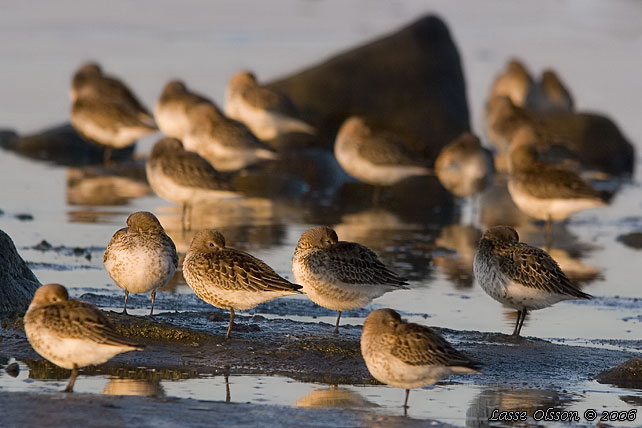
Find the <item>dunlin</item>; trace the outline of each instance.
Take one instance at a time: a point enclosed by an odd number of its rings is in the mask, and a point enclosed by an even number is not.
[[[295,251],[292,268],[295,281],[303,286],[303,291],[315,303],[326,308],[339,311],[334,331],[337,334],[342,311],[361,307],[387,292],[402,289],[407,289],[405,280],[387,268],[373,251],[358,243],[339,241],[336,232],[328,226],[318,226],[308,230],[301,235]]]
[[[514,105],[521,107],[525,105],[526,99],[530,89],[533,84],[533,80],[530,74],[524,65],[518,59],[511,59],[507,64],[505,70],[497,76],[491,87],[490,92],[489,100],[497,96],[506,96],[510,98]]]
[[[528,94],[526,101],[526,106],[535,110],[546,113],[555,112],[569,112],[573,110],[573,99],[571,94],[559,77],[553,70],[545,70],[542,74],[540,81],[532,86]]]
[[[467,197],[479,192],[492,183],[494,172],[494,162],[492,153],[481,145],[480,140],[472,134],[464,133],[443,148],[435,162],[435,172],[442,185],[457,197]]]
[[[248,71],[242,71],[233,75],[228,83],[225,95],[225,114],[229,117],[240,121],[246,124],[260,140],[270,140],[288,133],[300,133],[315,134],[315,129],[300,119],[297,111],[291,100],[283,94],[263,86],[258,83],[254,74]]]
[[[46,284],[37,290],[24,318],[25,332],[30,343],[37,353],[54,364],[63,368],[72,370],[72,374],[64,392],[71,392],[78,374],[78,368],[103,363],[120,353],[144,349],[142,346],[118,334],[100,310],[91,304],[69,299],[67,291],[61,284]]]
[[[531,144],[518,144],[511,147],[510,156],[510,174],[508,184],[508,190],[515,204],[524,212],[532,217],[547,221],[547,232],[550,238],[552,222],[564,220],[577,211],[603,206],[605,202],[599,192],[593,188],[576,173],[538,160],[537,148]]]
[[[270,160],[278,158],[277,154],[259,140],[246,125],[223,115],[215,105],[202,103],[190,109],[188,113],[190,128],[183,138],[185,149],[196,152],[209,161],[218,171],[234,171],[263,160]]]
[[[372,376],[379,381],[394,387],[406,389],[404,412],[406,412],[410,389],[430,385],[452,374],[480,374],[476,369],[481,366],[455,349],[435,331],[423,325],[404,322],[398,313],[390,309],[380,309],[370,313],[365,320],[361,337],[361,353]]]
[[[146,174],[148,182],[157,195],[168,200],[182,205],[182,211],[181,224],[183,228],[189,229],[190,219],[190,205],[195,202],[207,200],[214,200],[235,195],[228,181],[203,158],[198,154],[185,150],[179,140],[172,138],[163,138],[154,145],[150,156],[146,163]]]
[[[159,128],[163,133],[169,137],[183,139],[184,135],[188,132],[190,125],[188,111],[192,108],[202,103],[213,105],[211,100],[199,94],[190,91],[182,81],[178,80],[172,80],[166,84],[160,97],[156,104],[154,112],[154,117]]]
[[[119,230],[114,234],[109,243],[104,254],[104,264],[108,273],[118,286],[125,290],[125,299],[123,313],[127,314],[126,307],[129,293],[145,293],[151,291],[151,305],[150,316],[152,316],[156,291],[164,286],[172,277],[178,265],[178,257],[175,245],[158,220],[151,212],[137,212],[130,215],[127,220],[127,227]]]
[[[231,248],[227,248],[223,235],[215,230],[205,230],[197,233],[194,237],[183,264],[183,274],[187,283],[199,298],[212,305],[221,308],[230,310],[230,321],[225,338],[229,338],[233,325],[235,310],[251,309],[259,304],[273,299],[291,294],[299,293],[300,285],[291,283],[277,274],[274,270],[261,260],[245,252]]]
[[[105,147],[105,163],[109,162],[112,148],[123,148],[131,145],[138,139],[156,130],[156,126],[150,114],[143,106],[127,86],[119,80],[113,77],[105,75],[97,64],[89,63],[80,67],[73,77],[70,95],[72,103],[71,112],[71,123],[82,136]]]
[[[560,301],[574,299],[589,299],[593,297],[581,291],[571,282],[553,258],[543,250],[520,242],[517,232],[509,226],[496,226],[487,230],[482,236],[474,261],[474,274],[477,281],[487,294],[499,302],[518,310],[518,314],[513,336],[519,336],[523,324],[528,311],[546,308]]]
[[[411,176],[427,175],[432,172],[421,159],[420,154],[413,152],[401,138],[394,134],[386,131],[373,129],[362,117],[351,117],[345,121],[339,130],[336,138],[334,150],[337,161],[348,174],[366,183],[378,186],[385,186],[392,185]]]

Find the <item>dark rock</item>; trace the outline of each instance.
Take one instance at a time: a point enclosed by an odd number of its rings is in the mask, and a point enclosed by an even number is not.
[[[8,374],[12,377],[17,377],[20,371],[19,366],[16,362],[9,364],[6,369],[7,374]]]
[[[35,159],[51,161],[57,164],[67,166],[81,166],[91,164],[100,164],[104,162],[104,147],[87,141],[80,136],[70,124],[62,124],[28,136],[18,137],[13,134],[5,136],[0,132],[0,146],[7,150],[13,151],[22,156]],[[111,155],[111,160],[115,162],[133,158],[135,145],[122,149],[113,149]]]
[[[622,243],[628,247],[638,250],[642,249],[642,232],[632,232],[630,233],[621,235],[617,237],[617,240]]]
[[[272,83],[270,87],[288,94],[302,114],[304,120],[317,128],[319,145],[328,149],[332,148],[337,130],[346,118],[353,115],[362,115],[383,129],[399,134],[429,159],[434,159],[442,147],[463,132],[469,130],[469,114],[466,97],[466,90],[458,51],[444,22],[436,16],[427,16],[390,35],[338,55],[318,65]]]
[[[41,284],[18,253],[12,240],[6,233],[0,230],[0,311],[14,311],[25,310],[31,301],[36,290]]]
[[[602,372],[597,377],[598,382],[617,385],[618,387],[625,388],[642,388],[642,358],[638,357],[635,357],[615,367]]]
[[[34,219],[33,215],[26,213],[15,214],[15,218],[21,221],[31,221]]]

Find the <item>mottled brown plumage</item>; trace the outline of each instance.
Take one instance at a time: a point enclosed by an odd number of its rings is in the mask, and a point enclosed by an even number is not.
[[[380,309],[369,314],[365,321],[361,338],[361,351],[369,371],[377,380],[392,386],[406,389],[406,399],[403,408],[407,407],[409,389],[432,384],[454,373],[478,373],[476,370],[480,365],[452,347],[448,342],[430,328],[417,324],[404,322],[396,311],[389,309]]]
[[[335,332],[337,332],[342,311],[361,307],[387,292],[399,289],[406,289],[407,282],[384,265],[373,251],[358,243],[339,241],[335,231],[327,226],[318,226],[305,231],[299,240],[293,259],[293,271],[295,280],[303,286],[303,290],[311,300],[323,307],[339,311]]]
[[[189,116],[189,110],[200,104],[207,104],[212,106],[218,110],[212,101],[208,98],[202,95],[190,91],[182,81],[178,80],[172,80],[166,84],[159,99],[155,105],[154,116],[161,131],[167,136],[182,139],[189,130],[191,126]]]
[[[487,230],[482,236],[474,262],[474,271],[476,279],[485,292],[499,302],[510,306],[518,310],[518,320],[513,334],[518,336],[527,311],[541,309],[563,300],[576,299],[589,299],[593,297],[581,291],[571,282],[551,256],[543,250],[520,242],[517,232],[509,226],[497,226]]]
[[[59,284],[47,284],[37,290],[24,318],[25,330],[28,340],[39,354],[58,366],[73,370],[72,375],[65,391],[71,393],[78,371],[78,367],[103,363],[118,353],[144,349],[139,344],[118,334],[100,310],[88,303],[68,299],[67,289]]]
[[[117,285],[125,290],[125,300],[123,313],[126,314],[127,301],[129,293],[145,293],[151,291],[152,300],[150,313],[152,317],[156,291],[164,286],[172,277],[178,265],[178,257],[174,243],[166,233],[158,220],[152,213],[142,211],[131,214],[127,220],[127,227],[119,230],[114,234],[109,243],[104,254],[104,265],[111,278],[115,281]]]
[[[250,309],[261,303],[286,295],[297,293],[301,286],[290,282],[280,276],[269,266],[259,259],[245,252],[231,248],[225,247],[225,240],[222,234],[215,230],[205,230],[197,233],[194,237],[183,264],[183,274],[187,283],[194,291],[196,295],[208,303],[231,311],[231,318],[226,338],[229,338],[234,319],[234,309]]]

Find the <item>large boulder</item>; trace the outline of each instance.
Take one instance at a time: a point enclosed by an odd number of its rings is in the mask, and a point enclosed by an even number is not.
[[[0,312],[5,311],[21,311],[26,309],[31,301],[36,290],[41,284],[18,253],[12,240],[4,231],[0,230]]]
[[[434,160],[441,148],[470,127],[465,84],[458,51],[445,24],[440,18],[430,15],[422,18],[401,30],[362,46],[351,49],[315,66],[274,82],[268,86],[290,96],[306,121],[318,129],[316,143],[328,149],[332,149],[337,131],[345,119],[353,115],[361,115],[381,128],[398,134],[430,159]]]
[[[613,384],[623,388],[642,388],[642,358],[638,357],[635,357],[617,366],[602,372],[597,377],[598,382],[603,383]]]

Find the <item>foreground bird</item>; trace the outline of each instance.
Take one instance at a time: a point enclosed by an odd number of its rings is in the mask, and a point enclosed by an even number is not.
[[[64,392],[72,392],[75,381],[78,375],[78,368],[93,365],[101,364],[120,353],[143,349],[143,346],[119,335],[101,311],[89,303],[69,299],[67,291],[61,284],[46,284],[37,290],[24,318],[25,332],[30,343],[37,353],[54,364],[73,371]]]
[[[453,348],[448,342],[430,328],[417,324],[404,322],[398,313],[390,309],[380,309],[370,313],[365,320],[361,337],[361,353],[372,376],[379,381],[394,387],[405,389],[404,413],[406,413],[410,389],[430,385],[452,374],[480,374],[477,370],[480,365]]]
[[[163,138],[154,145],[150,156],[145,165],[147,181],[156,194],[165,199],[182,205],[181,225],[183,230],[190,229],[190,208],[193,203],[201,201],[214,200],[229,197],[236,196],[231,185],[227,179],[210,165],[206,160],[196,153],[184,150],[182,142],[174,138]]]
[[[492,183],[494,172],[494,163],[492,153],[481,145],[480,140],[472,134],[464,133],[443,148],[435,161],[435,172],[442,185],[453,194],[458,197],[467,197],[479,192]]]
[[[220,171],[233,171],[241,169],[263,160],[272,160],[278,158],[277,154],[259,140],[245,124],[224,116],[214,104],[201,103],[188,111],[190,128],[183,138],[183,143],[186,149],[198,153]]]
[[[101,145],[105,146],[105,163],[109,163],[112,148],[120,149],[132,145],[138,139],[157,130],[156,126],[151,115],[126,85],[116,78],[104,74],[98,64],[88,63],[80,67],[73,76],[70,95],[72,103],[71,112],[71,124],[83,137]]]
[[[202,103],[213,105],[211,100],[199,94],[189,91],[184,82],[177,80],[172,80],[166,84],[160,97],[155,106],[154,113],[154,117],[160,130],[167,136],[179,139],[183,138],[190,128],[189,114],[188,113],[190,109]]]
[[[482,236],[474,261],[474,274],[477,281],[486,293],[497,301],[518,310],[517,321],[512,336],[519,336],[528,311],[546,308],[560,301],[574,299],[589,299],[593,297],[581,291],[568,279],[557,263],[547,252],[519,241],[519,236],[513,228],[508,226],[496,226],[487,230]]]
[[[225,238],[221,233],[215,230],[205,230],[197,233],[194,237],[183,263],[183,274],[187,283],[199,298],[212,305],[224,309],[230,309],[230,321],[226,335],[226,340],[230,337],[234,319],[235,310],[241,310],[250,309],[260,304],[278,297],[299,293],[300,285],[291,283],[277,274],[272,268],[262,261],[246,252],[226,247]]]
[[[530,216],[538,219],[547,221],[547,235],[550,240],[553,221],[564,220],[577,211],[598,207],[606,205],[601,194],[574,172],[538,160],[537,148],[531,144],[520,144],[511,148],[510,157],[510,174],[508,184],[508,190],[515,204],[524,212]]]
[[[242,71],[233,75],[229,81],[225,95],[225,114],[229,117],[245,123],[256,136],[262,140],[271,140],[285,134],[292,133],[300,133],[315,134],[315,129],[300,119],[293,103],[287,96],[258,84],[254,74],[247,71]]]
[[[295,251],[292,268],[295,281],[303,286],[303,291],[316,304],[338,312],[334,333],[338,333],[340,320],[342,311],[363,307],[374,299],[390,291],[408,288],[405,280],[387,268],[373,251],[358,243],[339,241],[336,232],[328,226],[318,226],[310,229],[301,235]]]
[[[127,220],[127,227],[119,230],[114,234],[109,243],[104,254],[104,264],[108,273],[118,286],[125,290],[125,298],[123,314],[127,314],[126,306],[129,293],[145,293],[151,291],[151,304],[150,317],[153,316],[154,301],[157,290],[165,286],[172,277],[178,265],[178,257],[175,245],[158,220],[151,212],[137,212],[130,215]]]
[[[335,142],[334,150],[337,161],[348,174],[357,179],[369,184],[377,186],[389,186],[412,176],[418,176],[431,174],[431,170],[422,161],[421,156],[406,147],[406,143],[398,136],[389,132],[374,129],[361,117],[354,116],[346,120],[339,130]]]

